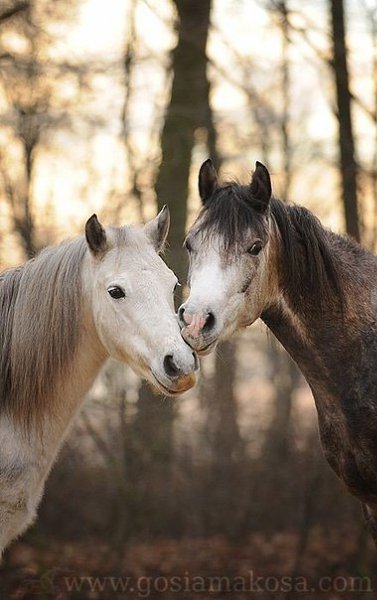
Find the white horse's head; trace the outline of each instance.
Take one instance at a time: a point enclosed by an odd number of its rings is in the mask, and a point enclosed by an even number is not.
[[[87,255],[88,268],[84,270],[84,286],[87,292],[93,320],[99,339],[109,356],[129,364],[162,393],[172,395],[184,392],[195,384],[195,372],[198,367],[198,361],[192,350],[182,339],[175,313],[173,296],[177,281],[176,277],[159,256],[169,229],[170,218],[168,208],[164,207],[157,217],[143,226],[132,226],[104,229],[94,214],[87,222],[85,232],[89,251]]]

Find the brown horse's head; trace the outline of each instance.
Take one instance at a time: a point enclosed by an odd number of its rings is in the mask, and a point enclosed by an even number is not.
[[[182,333],[191,346],[203,354],[209,351],[219,339],[227,338],[236,329],[251,323],[257,318],[274,292],[272,279],[269,272],[270,240],[270,212],[271,184],[268,171],[261,163],[257,163],[250,185],[239,185],[234,182],[219,186],[216,171],[209,159],[201,167],[199,175],[199,190],[203,205],[202,211],[187,236],[185,244],[190,256],[189,282],[191,290],[189,298],[179,309],[179,318],[183,328]]]
[[[345,300],[338,270],[338,260],[329,241],[330,232],[326,231],[315,216],[303,207],[290,206],[272,197],[270,176],[266,168],[258,161],[250,183],[244,186],[234,182],[219,185],[216,172],[209,159],[201,167],[199,175],[199,190],[203,205],[201,212],[186,238],[186,247],[190,256],[189,282],[191,290],[188,300],[179,308],[179,315],[183,337],[194,349],[203,354],[211,350],[218,340],[226,339],[238,328],[251,324],[270,307],[287,308],[295,313],[302,313],[314,315],[332,309],[339,312],[345,307]]]

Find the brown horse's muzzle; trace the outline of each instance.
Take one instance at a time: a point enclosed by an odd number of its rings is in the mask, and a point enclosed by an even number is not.
[[[181,330],[181,334],[183,338],[198,354],[203,355],[208,354],[216,343],[217,341],[217,336],[214,336],[214,332],[215,318],[212,312],[208,312],[204,315],[203,312],[191,313],[182,305],[179,310],[179,318],[182,329]]]

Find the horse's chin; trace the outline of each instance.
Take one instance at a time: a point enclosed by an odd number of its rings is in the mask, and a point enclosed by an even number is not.
[[[209,338],[207,338],[201,334],[196,337],[192,336],[190,330],[186,327],[181,330],[181,334],[186,343],[200,356],[204,356],[210,353],[217,343],[218,341],[218,336],[213,336],[213,335]]]
[[[160,393],[164,395],[173,396],[177,396],[184,393],[193,387],[196,383],[196,376],[194,373],[186,375],[178,379],[177,381],[169,383],[169,385],[165,385],[165,383],[162,383],[158,377],[152,372],[150,372],[150,376],[147,378],[152,387]]]
[[[205,343],[201,348],[193,347],[199,356],[205,356],[211,353],[215,349],[218,344],[229,340],[236,332],[245,328],[252,324],[256,320],[254,319],[249,322],[241,321],[237,323],[236,321],[232,321],[222,329],[222,331],[217,335],[215,339],[211,339],[210,342]]]
[[[197,354],[201,357],[203,356],[207,356],[209,354],[214,350],[218,343],[218,339],[215,340],[206,346],[202,347],[204,348],[198,349],[196,350]]]
[[[138,374],[148,382],[152,388],[160,394],[167,396],[177,396],[187,391],[195,386],[197,379],[196,374],[192,373],[185,375],[174,381],[162,382],[160,377],[154,373],[147,363],[139,358],[136,362],[129,358],[128,363],[133,369]]]
[[[191,336],[190,332],[185,328],[182,329],[181,334],[186,343],[201,357],[206,356],[212,352],[215,349],[219,342],[225,341],[230,338],[237,328],[231,323],[219,332],[210,336],[206,337],[201,334],[197,337]]]

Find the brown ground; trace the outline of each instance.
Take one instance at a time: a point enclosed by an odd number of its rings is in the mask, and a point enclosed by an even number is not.
[[[168,539],[153,540],[149,543],[132,543],[118,553],[98,541],[77,543],[53,543],[47,546],[20,542],[14,544],[6,554],[1,574],[1,598],[11,599],[52,598],[60,600],[82,598],[104,600],[108,598],[151,598],[162,599],[181,598],[197,600],[224,598],[288,599],[305,597],[330,599],[377,598],[377,556],[369,540],[364,548],[348,541],[356,538],[347,531],[312,531],[304,556],[297,562],[298,537],[293,534],[254,534],[241,543],[229,541],[221,537],[176,540]]]

